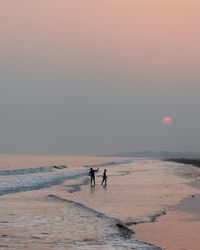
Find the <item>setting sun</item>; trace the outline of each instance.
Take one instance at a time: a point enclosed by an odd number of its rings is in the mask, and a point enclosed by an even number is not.
[[[162,121],[164,125],[170,125],[174,122],[173,121],[172,117],[168,116],[165,116]]]

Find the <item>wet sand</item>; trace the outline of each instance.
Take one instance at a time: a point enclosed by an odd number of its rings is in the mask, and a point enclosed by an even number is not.
[[[178,210],[174,210],[169,212],[164,216],[160,218],[158,222],[151,223],[147,224],[141,224],[136,226],[135,229],[137,239],[142,240],[153,243],[155,245],[164,247],[165,249],[174,250],[199,250],[200,242],[199,234],[200,230],[200,217],[193,215],[190,213],[185,213]],[[190,206],[192,207],[192,202]],[[192,213],[192,208],[191,210]]]
[[[43,189],[0,196],[1,205],[0,210],[1,219],[0,224],[0,249],[38,249],[42,250],[53,249],[124,249],[117,245],[121,234],[127,234],[128,238],[122,238],[127,241],[126,249],[143,249],[133,245],[131,238],[170,250],[180,250],[186,249],[197,250],[199,246],[198,232],[200,232],[200,216],[198,208],[200,204],[199,176],[200,170],[192,167],[158,160],[140,159],[128,164],[106,167],[108,171],[108,185],[104,187],[100,185],[104,167],[100,167],[100,171],[97,175],[96,180],[97,184],[95,188],[89,186],[89,179],[86,175],[77,179],[68,180],[58,185]],[[120,233],[117,240],[112,238],[116,233],[116,224]],[[96,159],[91,162],[95,164],[101,163],[103,159]],[[75,169],[89,169],[78,165]],[[91,161],[84,160],[84,165]],[[110,235],[112,239],[104,239]],[[60,162],[60,164],[66,164],[68,162]],[[65,171],[65,168],[57,171]],[[144,249],[149,249],[147,245]],[[105,242],[109,244],[104,246]]]
[[[176,166],[172,163],[164,163],[159,160],[142,160],[131,164],[123,166],[123,170],[118,166],[108,169],[108,184],[106,188],[102,188],[100,185],[101,177],[97,181],[98,185],[94,188],[87,186],[82,188],[81,192],[69,195],[71,199],[75,200],[88,205],[100,211],[114,216],[123,220],[129,221],[129,218],[133,220],[136,219],[141,219],[147,215],[153,214],[165,210],[170,205],[176,204],[184,197],[189,195],[195,191],[192,187],[185,185],[189,180],[176,175],[173,173],[173,169],[170,169],[171,166]]]
[[[176,205],[169,205],[166,215],[164,215],[157,220],[153,223],[143,224],[138,224],[135,228],[136,235],[137,239],[141,240],[141,239],[163,247],[168,250],[199,250],[200,240],[199,236],[200,228],[200,195],[199,197],[200,180],[199,176],[200,174],[200,170],[196,167],[180,164],[173,169],[173,173],[181,177],[183,184],[184,184],[183,190],[189,189],[188,190],[189,192],[186,197],[183,191],[184,198],[179,201]],[[194,187],[198,189],[191,189],[186,186],[185,185],[186,182],[190,187]]]
[[[135,233],[136,239],[150,243],[169,250],[182,250],[180,249],[194,250],[199,249],[199,245],[200,241],[198,237],[200,230],[200,213],[194,212],[199,209],[200,201],[197,195],[200,191],[197,187],[200,170],[191,166],[181,165],[168,162],[163,163],[161,160],[146,160],[123,167],[125,175],[119,177],[116,175],[117,171],[117,166],[109,170],[111,176],[108,180],[108,186],[103,189],[98,185],[94,190],[87,187],[83,187],[82,191],[70,197],[70,198],[94,208],[106,214],[119,218],[127,224]],[[188,201],[186,211],[184,199],[185,197],[192,197]]]

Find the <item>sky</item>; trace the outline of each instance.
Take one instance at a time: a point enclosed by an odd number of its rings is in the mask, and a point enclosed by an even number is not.
[[[200,0],[28,0],[0,0],[0,7],[0,153],[59,154],[87,155],[98,154],[111,154],[117,152],[149,150],[189,151],[200,152],[200,115],[199,111],[200,103],[200,36],[199,31],[200,17],[199,12]],[[174,121],[170,124],[163,124],[162,119],[169,115]]]

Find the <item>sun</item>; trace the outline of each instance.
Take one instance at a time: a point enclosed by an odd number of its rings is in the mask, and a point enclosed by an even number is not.
[[[162,121],[163,124],[166,125],[172,125],[173,124],[173,120],[171,116],[165,116]]]

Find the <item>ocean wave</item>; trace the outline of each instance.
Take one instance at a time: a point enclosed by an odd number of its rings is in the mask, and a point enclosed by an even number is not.
[[[67,170],[63,171],[61,172],[63,173],[57,172],[38,174],[35,173],[27,175],[22,175],[10,178],[8,177],[9,178],[2,177],[0,180],[0,196],[9,194],[13,193],[22,192],[33,190],[37,190],[50,187],[53,186],[62,184],[64,181],[72,179],[81,178],[79,177],[88,175],[87,171],[65,171]]]
[[[87,168],[96,167],[105,167],[115,165],[121,165],[133,163],[135,161],[132,159],[126,159],[128,160],[123,160],[109,161],[103,162],[99,164],[85,165],[83,166]]]
[[[19,169],[15,169],[1,170],[0,173],[1,178],[0,179],[0,196],[9,194],[13,193],[29,191],[33,190],[37,190],[61,184],[65,181],[71,179],[75,179],[84,176],[88,176],[88,172],[86,170],[72,171],[66,169],[66,166],[61,165],[59,166],[53,166],[33,168]],[[93,165],[88,165],[84,167],[103,167],[115,165],[129,164],[133,162],[133,160],[117,160],[119,161],[114,161],[102,162],[101,164]],[[72,192],[77,190],[77,187],[72,187]],[[60,171],[54,171],[58,169]],[[10,175],[13,178],[9,178]]]
[[[67,167],[63,165],[58,165],[60,166],[53,166],[39,167],[33,168],[19,169],[15,169],[1,170],[0,172],[0,176],[15,175],[22,175],[26,174],[41,173],[50,172],[54,171],[58,169],[66,169]]]
[[[148,250],[160,250],[162,249],[146,242],[140,241],[134,239],[134,232],[125,225],[121,220],[107,216],[107,215],[97,211],[96,210],[78,202],[77,202],[60,197],[56,195],[49,195],[44,197],[44,201],[53,202],[58,202],[73,206],[73,212],[76,213],[76,216],[81,216],[81,220],[84,221],[85,226],[85,230],[98,231],[102,231],[103,235],[96,238],[85,238],[74,241],[72,240],[67,240],[65,244],[73,249],[81,250],[82,249],[118,249],[118,250],[123,249]],[[77,230],[79,231],[80,229],[77,224]],[[92,223],[93,220],[96,223]]]

